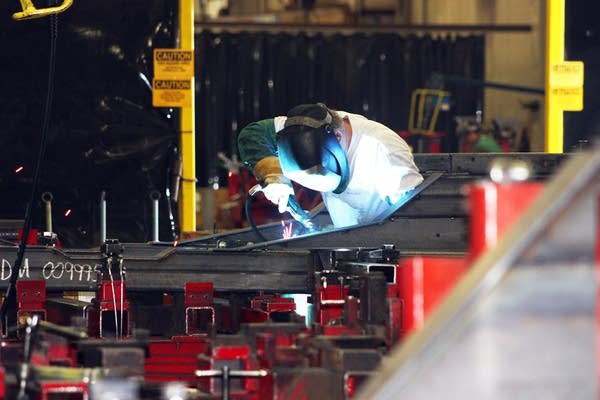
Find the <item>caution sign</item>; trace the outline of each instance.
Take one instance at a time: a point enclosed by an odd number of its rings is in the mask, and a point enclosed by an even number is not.
[[[550,86],[557,87],[576,87],[583,86],[584,82],[584,63],[580,61],[565,61],[560,63],[552,64],[550,68]]]
[[[154,77],[160,79],[186,79],[194,76],[194,62],[193,51],[189,50],[169,49],[154,49]]]
[[[581,111],[583,108],[583,87],[551,87],[550,92],[555,104],[563,110],[568,111]]]
[[[583,107],[584,62],[578,61],[564,61],[550,65],[549,77],[550,91],[549,95],[552,102],[554,104],[564,111],[581,111]]]
[[[157,79],[153,79],[152,102],[154,107],[191,107],[192,103],[192,88],[191,79]]]

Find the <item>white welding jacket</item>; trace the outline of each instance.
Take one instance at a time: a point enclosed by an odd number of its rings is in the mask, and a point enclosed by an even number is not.
[[[420,184],[424,180],[414,162],[411,150],[405,141],[389,128],[382,124],[368,119],[360,115],[337,111],[342,117],[348,117],[352,128],[352,136],[347,155],[349,164],[350,176],[348,186],[344,192],[337,194],[331,192],[321,193],[334,225],[337,228],[373,222],[388,212],[392,212],[396,202],[404,193]],[[286,117],[276,117],[274,130],[278,131],[282,129]]]

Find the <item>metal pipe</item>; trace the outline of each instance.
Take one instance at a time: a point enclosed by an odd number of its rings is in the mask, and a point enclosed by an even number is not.
[[[222,21],[202,21],[195,24],[197,32],[204,29],[222,32],[223,31],[239,31],[294,32],[302,31],[310,33],[317,32],[330,32],[347,34],[352,33],[393,32],[457,32],[461,31],[468,32],[495,33],[524,33],[531,32],[534,28],[529,24],[430,24],[426,23],[418,24],[382,24],[378,23],[344,24],[324,24],[312,25],[301,23],[285,23]]]
[[[100,198],[100,244],[104,243],[106,239],[106,192],[102,190]]]
[[[229,371],[229,367],[225,365],[225,366],[222,367],[222,399],[225,400],[229,400],[229,380],[230,376]]]
[[[53,195],[49,192],[44,192],[41,196],[42,201],[45,203],[45,212],[46,228],[46,232],[53,232],[52,221],[52,207],[51,202],[52,204]]]
[[[159,204],[160,194],[157,190],[150,192],[150,198],[153,202],[152,211],[153,211],[152,216],[152,226],[153,230],[152,241],[155,242],[159,242]]]

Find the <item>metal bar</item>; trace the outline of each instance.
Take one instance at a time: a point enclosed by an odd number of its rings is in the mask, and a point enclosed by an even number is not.
[[[394,214],[401,208],[415,198],[422,192],[436,182],[444,174],[441,172],[434,172],[425,177],[424,181],[420,183],[417,187],[405,193],[393,206],[393,211],[387,212],[377,218],[376,221],[380,222],[390,217]]]
[[[419,31],[462,31],[492,33],[498,32],[507,33],[526,33],[532,31],[532,26],[527,24],[490,24],[486,25],[480,24],[362,24],[316,24],[288,23],[284,24],[278,23],[269,23],[249,21],[229,21],[222,19],[218,21],[203,21],[196,24],[196,30],[208,29],[233,30],[287,31],[334,31],[338,33],[346,31],[349,32],[378,32]]]
[[[467,228],[465,219],[450,217],[426,218],[396,218],[392,216],[382,222],[339,229],[294,237],[289,239],[281,239],[249,245],[239,250],[257,249],[279,247],[300,249],[305,248],[312,249],[350,247],[378,247],[384,244],[394,245],[398,249],[404,251],[462,251],[466,249]],[[230,251],[236,251],[235,247]]]
[[[45,204],[45,206],[46,232],[53,232],[52,219],[52,197],[53,199],[52,193],[48,192],[44,192],[41,197],[42,200]]]
[[[311,253],[307,250],[278,250],[243,252],[209,251],[202,249],[168,247],[155,245],[126,243],[123,264],[127,271],[127,291],[145,291],[162,290],[183,291],[187,282],[213,282],[215,291],[279,291],[304,293],[309,291],[308,281],[314,268]],[[29,246],[22,268],[19,272],[21,279],[45,279],[47,290],[80,290],[85,291],[96,290],[98,274],[102,267],[102,257],[99,251],[91,250],[62,251],[57,249],[38,246]],[[12,273],[11,262],[17,250],[17,246],[0,246],[0,288],[5,288]]]
[[[467,86],[486,87],[504,90],[529,93],[539,94],[543,95],[546,91],[542,88],[536,88],[524,86],[507,84],[476,79],[467,78],[455,75],[435,74],[435,76],[439,77],[445,82],[451,83],[455,83]]]
[[[154,242],[159,242],[159,204],[160,194],[157,190],[150,193],[150,198],[152,201],[152,231],[153,233],[152,238]]]
[[[100,242],[101,244],[105,242],[107,233],[106,222],[106,197],[105,190],[101,192],[99,207],[100,205]]]
[[[499,159],[520,160],[527,162],[530,166],[532,170],[532,176],[540,175],[545,176],[553,174],[561,164],[569,156],[562,154],[528,153],[490,153],[486,154],[474,153],[457,153],[441,155],[419,155],[415,154],[415,161],[421,171],[435,170],[456,173],[469,174],[475,177],[489,177],[489,167],[492,161]],[[442,169],[437,169],[440,167],[445,167]]]

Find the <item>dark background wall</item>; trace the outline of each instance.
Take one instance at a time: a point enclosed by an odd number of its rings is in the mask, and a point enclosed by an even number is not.
[[[484,36],[451,37],[389,33],[361,34],[299,34],[260,32],[216,33],[206,30],[196,36],[196,65],[197,87],[196,101],[197,157],[197,175],[200,186],[208,186],[217,179],[224,180],[225,172],[215,156],[215,148],[230,156],[237,153],[236,138],[240,128],[253,121],[278,115],[285,115],[286,111],[297,104],[309,102],[322,102],[333,108],[361,114],[385,124],[396,131],[407,130],[411,93],[416,88],[440,86],[431,79],[434,73],[452,75],[482,80],[484,67]],[[456,142],[453,133],[452,115],[473,115],[483,99],[482,88],[453,85],[443,86],[453,94],[451,112],[439,121],[448,136],[443,151],[456,151]]]
[[[565,26],[565,60],[584,61],[584,109],[579,112],[565,112],[565,127],[564,150],[569,151],[587,145],[586,143],[598,139],[600,135],[600,25],[596,14],[590,11],[593,7],[597,7],[597,2],[590,0],[568,0],[565,4],[566,21]]]
[[[53,226],[64,246],[98,246],[99,206],[100,193],[105,190],[108,206],[107,235],[125,241],[149,240],[151,207],[148,193],[154,189],[164,193],[171,149],[176,143],[176,126],[168,116],[168,111],[151,107],[151,90],[145,79],[152,79],[152,47],[174,47],[177,1],[151,0],[106,1],[75,1],[72,7],[58,16],[56,25],[48,18],[24,21],[12,21],[11,14],[20,10],[18,1],[0,1],[0,47],[3,57],[0,85],[0,198],[0,219],[23,219],[26,205],[30,201],[34,173],[41,137],[48,86],[50,51],[50,32],[56,32],[55,74],[52,78],[54,88],[45,153],[41,162],[39,186],[34,198],[33,228],[44,229],[43,205],[40,199],[41,192],[51,192],[53,196]],[[166,210],[167,202],[163,201],[162,208]]]

